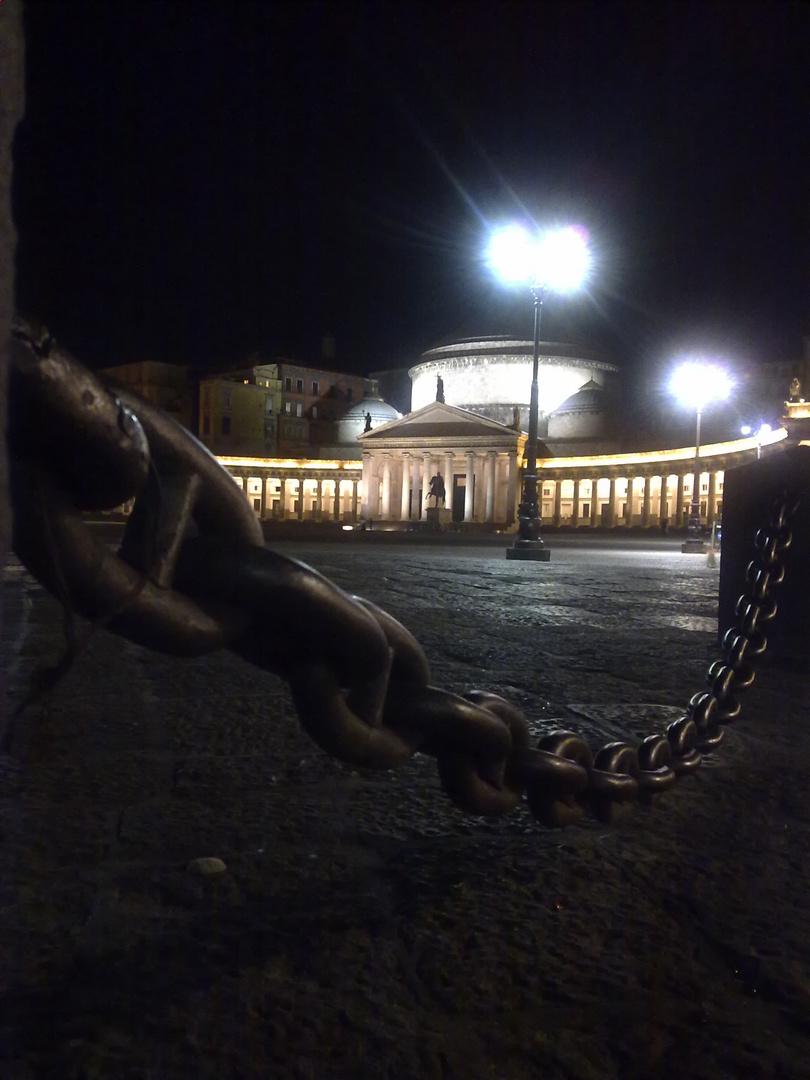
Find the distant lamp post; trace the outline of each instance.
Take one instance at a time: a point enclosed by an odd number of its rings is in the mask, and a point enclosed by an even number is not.
[[[761,423],[756,431],[749,425],[745,425],[740,429],[742,435],[746,436],[753,435],[756,441],[757,451],[757,459],[761,459],[762,443],[764,438],[768,435],[772,433],[772,426],[766,423]]]
[[[685,553],[700,553],[706,550],[701,536],[699,489],[700,475],[700,436],[701,414],[706,405],[712,402],[727,399],[733,384],[726,372],[716,366],[699,362],[685,362],[676,369],[670,381],[670,390],[679,401],[694,408],[696,412],[695,456],[691,503],[687,526],[687,539],[680,549]]]
[[[492,237],[488,253],[489,266],[503,283],[528,286],[534,298],[534,325],[533,358],[529,421],[521,499],[518,510],[518,535],[512,547],[506,550],[507,559],[549,561],[551,554],[540,537],[541,517],[537,489],[537,434],[539,405],[538,372],[542,307],[547,291],[570,292],[578,288],[585,279],[590,263],[586,231],[578,226],[540,233],[515,224],[496,232]]]

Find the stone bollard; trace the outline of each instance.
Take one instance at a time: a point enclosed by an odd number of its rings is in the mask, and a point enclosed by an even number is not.
[[[785,580],[773,593],[778,609],[774,620],[764,628],[768,641],[767,658],[805,664],[810,653],[810,445],[804,443],[725,472],[723,498],[723,522],[718,624],[720,638],[736,621],[735,606],[740,595],[745,591],[747,566],[755,556],[754,541],[757,531],[767,525],[771,504],[787,490],[799,496],[801,502],[791,524],[793,540],[784,557]]]

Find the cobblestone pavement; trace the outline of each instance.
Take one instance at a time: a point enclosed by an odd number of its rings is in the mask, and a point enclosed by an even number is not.
[[[23,715],[10,754],[1,758],[3,828],[1,1080],[364,1078],[447,1080],[804,1079],[810,1057],[810,947],[806,918],[810,822],[808,676],[768,656],[744,702],[743,717],[698,773],[614,830],[593,821],[561,832],[542,828],[522,809],[493,821],[455,811],[440,789],[433,760],[417,756],[398,772],[359,773],[326,757],[300,730],[285,683],[225,653],[190,662],[167,659],[98,631],[46,704]],[[581,732],[595,746],[613,738],[636,740],[676,718],[716,657],[717,568],[673,548],[557,546],[549,564],[506,563],[502,550],[278,544],[348,588],[384,606],[413,630],[429,657],[435,684],[454,691],[488,688],[519,704],[537,735],[563,727]],[[4,657],[10,706],[19,701],[35,670],[60,656],[60,610],[16,565],[9,567],[4,588]],[[188,872],[189,859],[222,858],[227,871],[209,879]]]

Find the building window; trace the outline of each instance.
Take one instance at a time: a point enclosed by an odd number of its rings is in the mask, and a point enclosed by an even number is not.
[[[292,377],[285,377],[284,383],[284,387],[285,391],[292,391]]]
[[[222,435],[230,435],[231,431],[231,418],[228,416],[223,416],[221,419],[221,431]]]
[[[291,415],[292,411],[292,404],[289,400],[284,403],[284,411],[287,415]]]
[[[302,417],[303,413],[303,404],[299,402],[300,403],[296,403],[296,411],[295,415],[298,417]]]
[[[313,405],[311,409],[311,416],[313,419],[317,419],[317,406]]]
[[[203,435],[207,435],[210,434],[210,414],[204,414],[203,418],[202,431]]]
[[[582,517],[586,518],[590,518],[590,503],[585,501],[582,505]]]
[[[231,407],[231,394],[230,390],[223,390],[222,400],[223,408],[227,409]]]
[[[312,392],[313,396],[317,396],[319,393],[319,381],[312,381]]]
[[[303,392],[303,379],[300,378],[296,380],[296,391],[300,393]]]
[[[202,403],[204,408],[210,408],[211,394],[211,390],[209,386],[203,388]]]

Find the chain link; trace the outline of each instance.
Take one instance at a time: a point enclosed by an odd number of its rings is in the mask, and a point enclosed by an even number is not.
[[[555,827],[576,823],[587,813],[613,825],[636,803],[646,805],[700,766],[702,754],[715,749],[741,712],[740,696],[754,682],[754,665],[767,649],[766,630],[778,611],[773,592],[784,580],[783,556],[793,540],[789,525],[799,503],[786,492],[772,505],[766,526],[757,533],[743,593],[736,607],[737,622],[723,638],[723,657],[707,670],[708,689],[693,695],[683,716],[636,746],[614,741],[593,752],[583,737],[568,731],[546,735],[533,746],[525,716],[505,698],[482,690],[460,696],[431,685],[429,662],[414,635],[388,613],[364,599],[349,595],[309,566],[266,549],[258,521],[230,475],[202,445],[166,415],[134,395],[103,384],[47,336],[18,323],[11,383],[14,423],[10,435],[15,550],[27,568],[69,608],[139,644],[175,655],[200,655],[225,646],[252,663],[287,680],[302,727],[325,752],[356,767],[393,769],[418,752],[435,757],[442,786],[455,805],[473,815],[500,815],[513,810],[523,799],[538,822]],[[109,508],[135,499],[119,552],[113,553],[85,526],[81,510]]]

